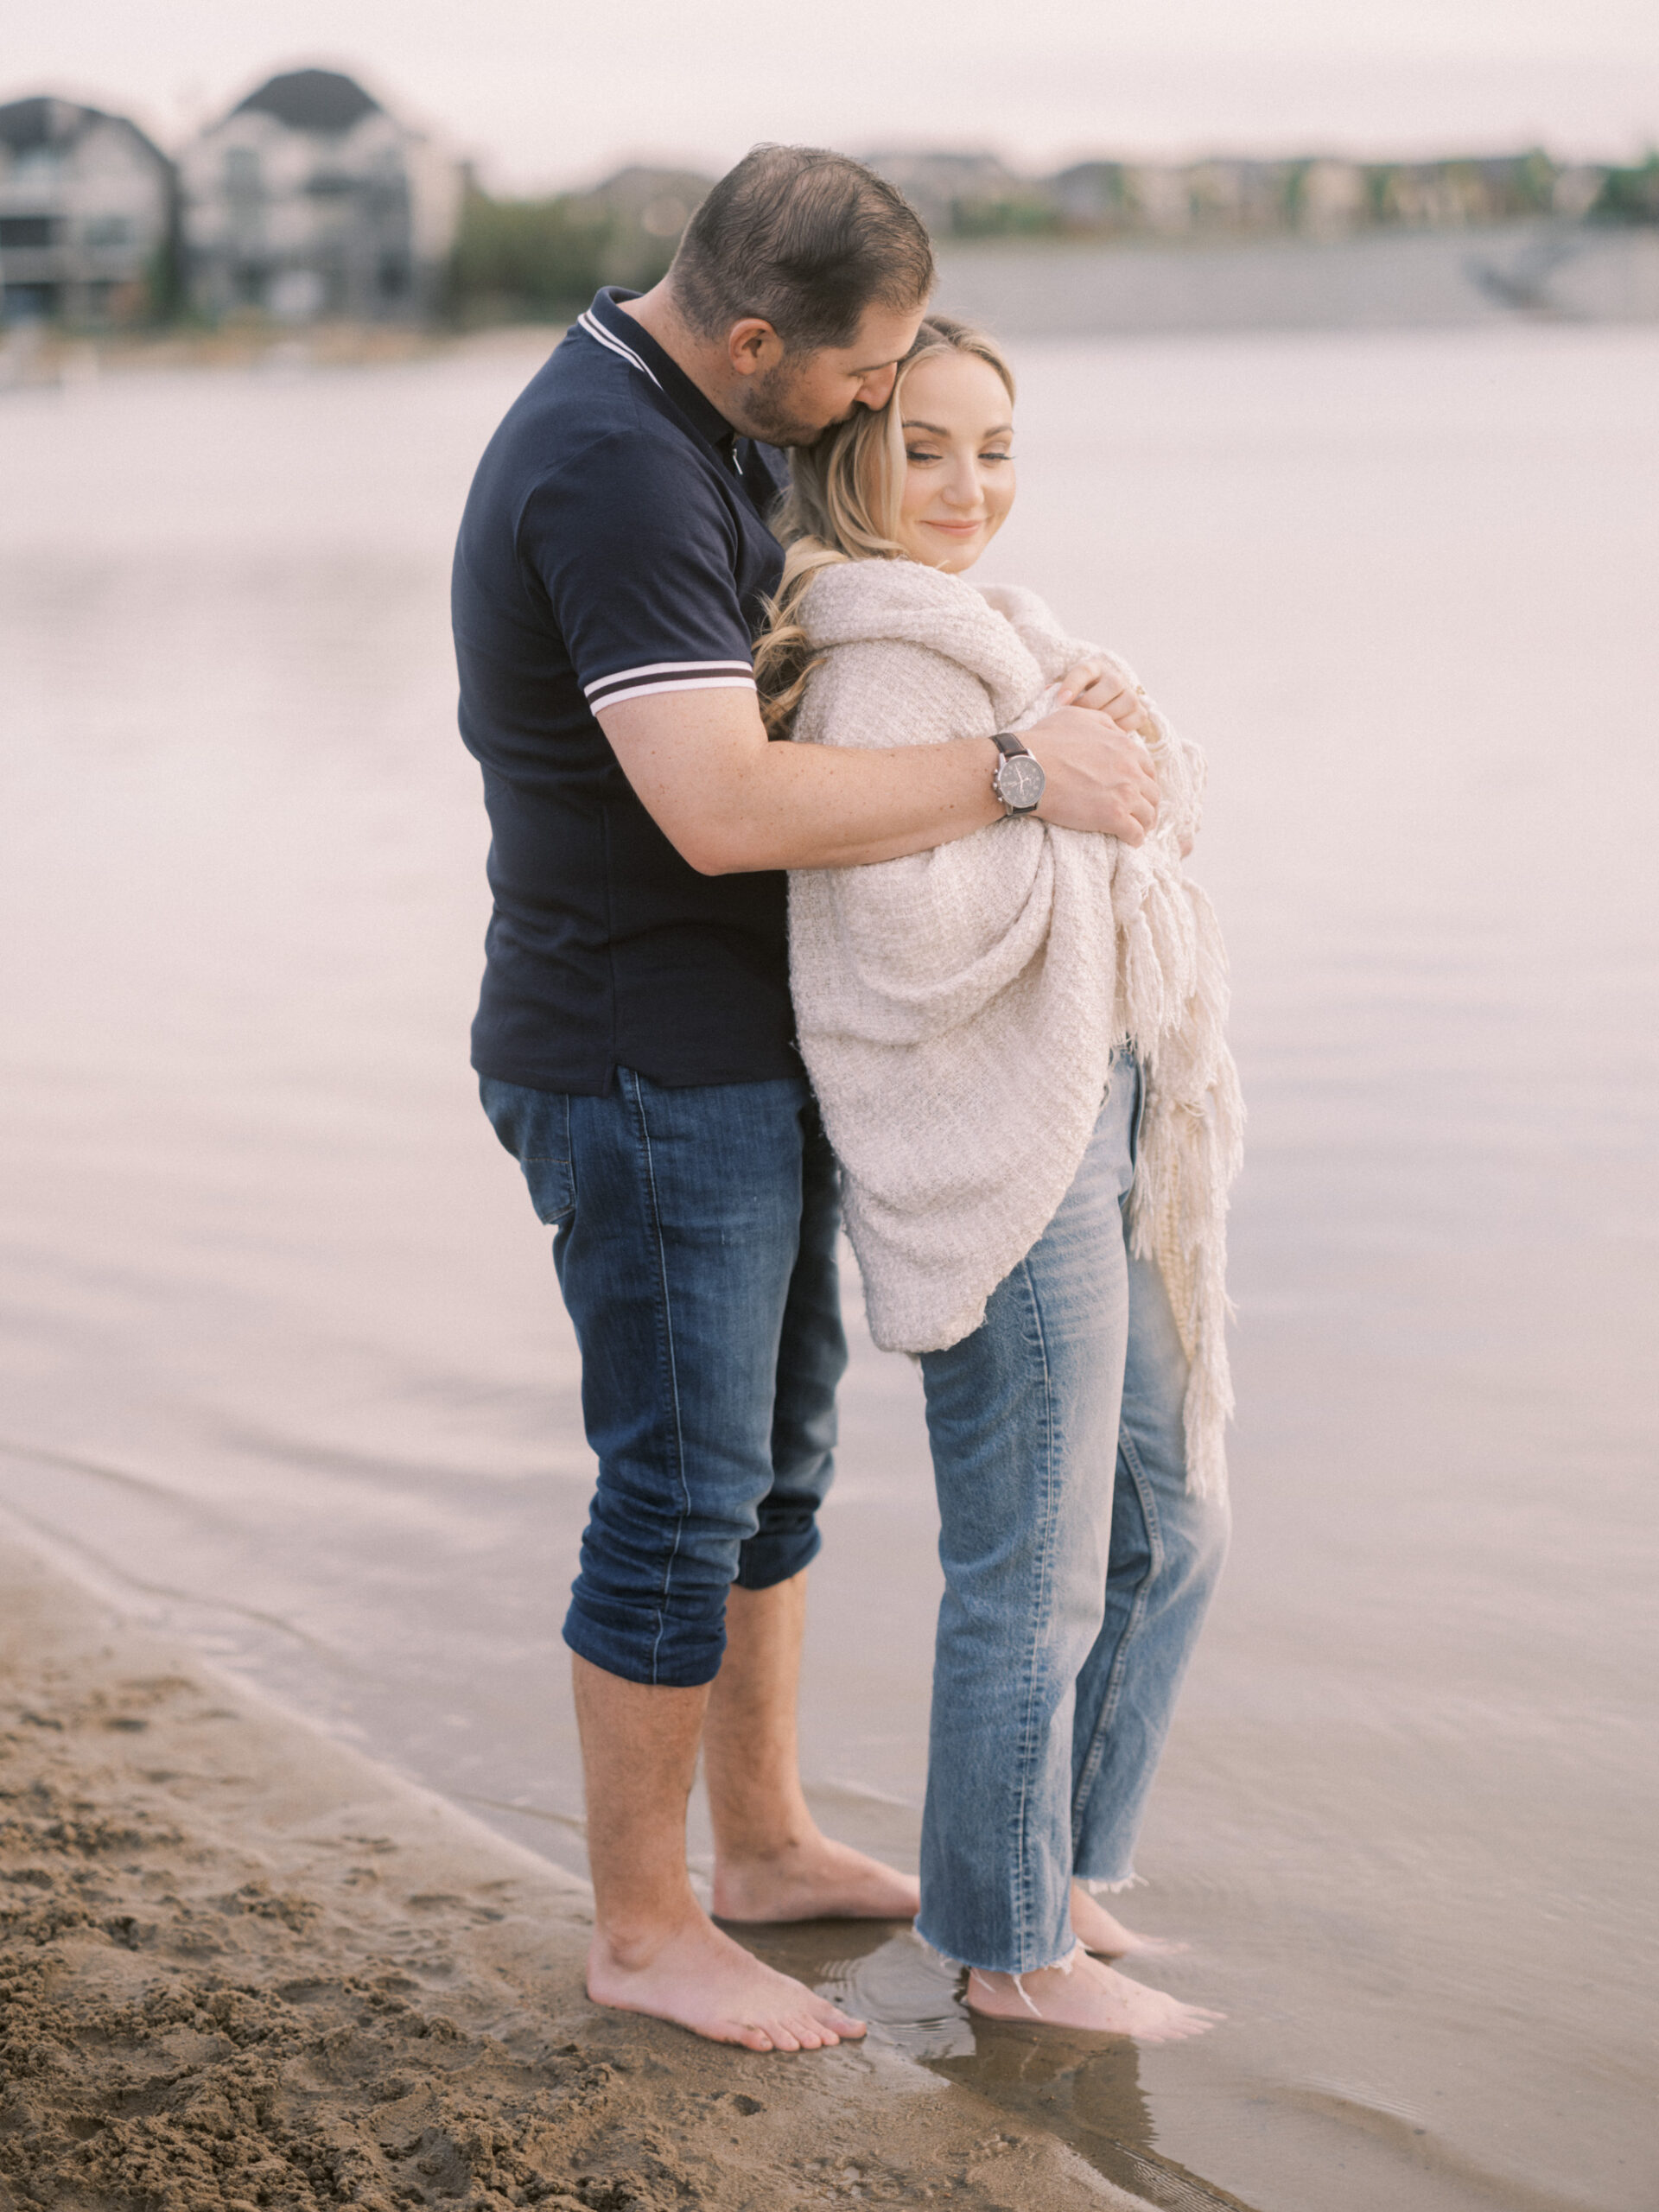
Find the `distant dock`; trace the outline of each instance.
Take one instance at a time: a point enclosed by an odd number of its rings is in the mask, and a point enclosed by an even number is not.
[[[1659,230],[1543,220],[1484,227],[1374,233],[1332,243],[1275,240],[1221,245],[1090,245],[1006,241],[940,244],[939,306],[1008,334],[1091,336],[1218,330],[1460,327],[1506,321],[1640,322],[1659,321]]]

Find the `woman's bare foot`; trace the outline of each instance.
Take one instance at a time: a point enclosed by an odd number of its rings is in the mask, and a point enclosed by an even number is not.
[[[920,1908],[918,1881],[845,1845],[830,1840],[814,1828],[771,1852],[724,1853],[716,1856],[712,1890],[714,1912],[718,1918],[740,1923],[779,1923],[830,1918],[912,1920]]]
[[[597,1930],[589,1948],[587,1979],[588,1994],[597,2004],[665,2019],[714,2041],[740,2044],[752,2050],[788,2052],[828,2048],[864,2036],[867,2027],[796,1980],[769,1967],[714,1926],[694,1905],[681,1923],[664,1936],[625,1944]]]
[[[966,2001],[971,2012],[986,2017],[1128,2036],[1144,2042],[1173,2041],[1206,2032],[1224,2015],[1185,2004],[1165,1993],[1140,1985],[1080,1952],[1069,1967],[1057,1966],[1020,1975],[973,1970],[969,1975]]]
[[[1128,1929],[1079,1884],[1072,1884],[1071,1913],[1073,1932],[1086,1950],[1106,1959],[1135,1955],[1148,1956],[1179,1954],[1189,1949],[1185,1942],[1138,1933]]]

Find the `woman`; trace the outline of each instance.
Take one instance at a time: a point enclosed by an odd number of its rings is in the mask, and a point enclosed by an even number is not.
[[[1141,848],[1050,828],[1027,811],[925,854],[877,866],[791,876],[791,974],[802,1050],[843,1170],[846,1211],[876,1343],[919,1357],[939,1499],[946,1588],[938,1624],[918,1930],[967,1967],[972,2010],[1163,2039],[1200,2031],[1214,2017],[1126,1979],[1093,1956],[1161,1948],[1124,1929],[1091,1893],[1131,1882],[1133,1844],[1185,1668],[1226,1548],[1224,1215],[1243,1114],[1224,1037],[1224,959],[1207,901],[1183,876],[1204,772],[1118,663],[1067,637],[1033,594],[963,582],[1013,504],[1012,373],[988,340],[937,315],[925,323],[882,412],[861,411],[796,457],[780,529],[789,552],[774,620],[757,652],[757,675],[772,734],[806,742],[872,746],[1018,731],[1054,704],[1060,675],[1090,660],[1116,718],[1148,743],[1162,791],[1159,821]]]

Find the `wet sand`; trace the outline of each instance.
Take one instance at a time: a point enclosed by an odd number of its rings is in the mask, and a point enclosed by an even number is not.
[[[940,2085],[882,2048],[773,2059],[707,2045],[661,2024],[601,2012],[585,2000],[580,1972],[588,1921],[586,1886],[118,1618],[16,1547],[0,1548],[0,2207],[204,2212],[464,2205],[477,2212],[537,2204],[554,2212],[925,2202],[1078,2211],[1138,2204],[1047,2136],[1018,2129],[971,2092]]]

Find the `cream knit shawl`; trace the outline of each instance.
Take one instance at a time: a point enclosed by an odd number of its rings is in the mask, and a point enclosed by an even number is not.
[[[1210,902],[1182,871],[1179,839],[1197,829],[1205,765],[1154,709],[1152,747],[1163,796],[1157,828],[1141,848],[1013,817],[923,855],[863,868],[791,873],[790,965],[801,1049],[843,1171],[846,1217],[878,1345],[912,1352],[947,1348],[980,1325],[989,1294],[1036,1243],[1075,1178],[1105,1096],[1114,1050],[1127,1041],[1140,1057],[1147,1088],[1129,1211],[1133,1250],[1160,1263],[1190,1368],[1184,1415],[1189,1482],[1200,1493],[1224,1487],[1224,1430],[1232,1406],[1226,1346],[1225,1226],[1228,1190],[1240,1164],[1243,1108],[1224,1032],[1226,959]],[[822,664],[810,678],[792,734],[798,741],[866,747],[920,744],[1027,725],[1046,710],[1059,676],[1096,650],[1065,636],[1041,601],[1025,590],[975,586],[906,560],[866,560],[824,569],[810,585],[800,618]]]

